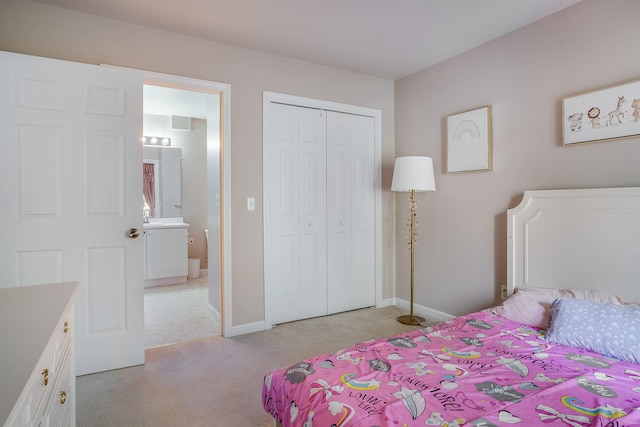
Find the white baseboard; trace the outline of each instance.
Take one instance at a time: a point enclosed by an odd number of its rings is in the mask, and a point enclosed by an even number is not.
[[[221,319],[221,317],[220,313],[215,307],[210,304],[207,304],[207,308],[217,322],[220,323]]]
[[[414,303],[414,314],[425,317],[431,320],[440,321],[446,321],[458,317],[447,313],[428,307],[417,304]],[[395,298],[395,305],[404,310],[409,311],[410,309],[410,302],[399,298]]]
[[[430,320],[439,321],[446,321],[455,318],[456,316],[446,313],[424,306],[414,304],[414,314],[426,317]],[[228,333],[225,337],[232,337],[265,330],[266,326],[265,321],[261,321],[237,326],[233,326],[227,331]],[[397,306],[402,309],[409,311],[410,305],[408,301],[397,298],[389,298],[378,302],[376,307],[379,308],[390,306]],[[219,313],[211,306],[210,307],[219,317]]]
[[[376,308],[381,308],[389,306],[393,306],[396,305],[396,298],[387,298],[389,299],[384,299],[380,301],[376,304]]]
[[[152,279],[144,280],[144,288],[160,286],[164,286],[173,285],[183,284],[187,283],[187,276],[181,276],[177,277],[165,278],[156,279]]]

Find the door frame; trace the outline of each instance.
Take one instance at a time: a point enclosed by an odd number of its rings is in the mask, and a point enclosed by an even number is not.
[[[221,311],[220,315],[221,329],[223,337],[232,336],[232,284],[231,209],[231,88],[230,84],[141,70],[143,76],[143,83],[152,85],[217,94],[220,96],[220,182],[220,254],[219,258],[220,264],[220,293]],[[212,190],[208,183],[207,188],[208,193]]]
[[[269,141],[271,112],[270,108],[273,103],[282,104],[306,108],[311,108],[372,117],[374,121],[374,151],[375,185],[374,197],[375,225],[375,306],[379,307],[383,299],[382,294],[382,149],[381,110],[330,101],[272,92],[264,91],[263,96],[263,198],[264,202],[263,215],[263,230],[264,254],[268,252],[269,242],[268,232],[270,225],[267,216],[270,194],[273,190],[267,187],[267,178],[270,168],[267,146]],[[265,261],[263,269],[264,287],[264,308],[265,314],[264,329],[267,330],[273,327],[271,310],[268,303],[271,296],[268,285],[269,267]]]

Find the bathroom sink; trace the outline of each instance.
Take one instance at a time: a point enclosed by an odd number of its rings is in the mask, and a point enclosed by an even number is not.
[[[188,228],[190,224],[184,223],[144,223],[143,225],[143,229],[152,229],[173,228]]]
[[[184,223],[183,218],[149,218],[149,223],[143,223],[143,229],[149,229],[172,228],[188,228],[190,224]]]

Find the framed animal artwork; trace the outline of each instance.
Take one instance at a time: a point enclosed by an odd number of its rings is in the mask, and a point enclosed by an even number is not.
[[[635,81],[564,98],[562,103],[563,145],[567,146],[590,142],[598,142],[623,138],[635,137],[640,135],[640,80]]]
[[[492,170],[492,137],[491,114],[491,105],[447,116],[447,172],[488,171]]]

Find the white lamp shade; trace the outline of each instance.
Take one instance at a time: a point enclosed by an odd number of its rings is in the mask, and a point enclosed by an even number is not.
[[[394,171],[392,181],[391,191],[402,192],[408,192],[412,190],[417,192],[432,191],[436,190],[432,158],[419,156],[404,156],[395,158]]]

